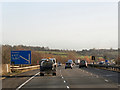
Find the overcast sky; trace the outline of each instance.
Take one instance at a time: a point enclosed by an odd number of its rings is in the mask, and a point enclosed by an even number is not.
[[[48,3],[49,2],[29,3],[16,3],[10,2],[12,3],[3,3],[2,6],[2,26],[3,30],[2,37],[2,43],[4,44],[17,45],[21,45],[42,46],[48,46],[49,48],[66,49],[73,49],[77,50],[93,48],[118,48],[118,8],[117,3],[113,2],[95,2],[74,2],[76,3],[70,2],[72,3],[66,2],[67,3],[63,2],[56,3],[52,2]]]

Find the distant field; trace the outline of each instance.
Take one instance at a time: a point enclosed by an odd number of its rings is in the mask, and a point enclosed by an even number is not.
[[[58,55],[62,57],[67,57],[68,53],[67,52],[63,52],[53,51],[35,51],[37,52],[47,54]],[[82,56],[78,54],[74,54],[76,55],[76,59],[81,58],[81,59],[85,59],[86,58],[91,59],[91,56]],[[99,57],[97,58],[102,59],[104,57]]]
[[[59,55],[65,57],[67,57],[67,53],[63,52],[59,52],[55,51],[57,52],[53,51],[37,51],[37,52],[46,54]]]

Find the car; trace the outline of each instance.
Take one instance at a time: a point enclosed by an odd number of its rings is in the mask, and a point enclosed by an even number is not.
[[[66,62],[65,67],[65,69],[70,68],[72,69],[73,67],[72,63],[68,62]]]
[[[68,60],[68,62],[73,63],[73,60]]]
[[[76,61],[75,59],[75,64],[78,65],[79,65],[80,61],[78,58]]]
[[[72,64],[73,66],[74,64],[73,60],[68,60],[68,62]]]
[[[88,68],[87,67],[87,61],[83,60],[81,60],[79,64],[79,68],[84,67]]]
[[[99,65],[104,65],[105,63],[106,62],[103,61],[99,62]]]
[[[58,62],[57,66],[60,67],[58,66],[62,66],[62,63]]]

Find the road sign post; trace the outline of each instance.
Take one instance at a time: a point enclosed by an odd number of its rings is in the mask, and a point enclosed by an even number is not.
[[[11,51],[11,64],[14,64],[12,65],[17,64],[31,64],[31,51]]]
[[[92,56],[92,60],[95,60],[95,56]]]

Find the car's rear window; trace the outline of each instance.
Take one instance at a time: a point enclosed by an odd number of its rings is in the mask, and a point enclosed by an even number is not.
[[[66,63],[66,65],[70,65],[72,63]]]
[[[84,65],[85,61],[83,60],[79,63],[83,63]]]

